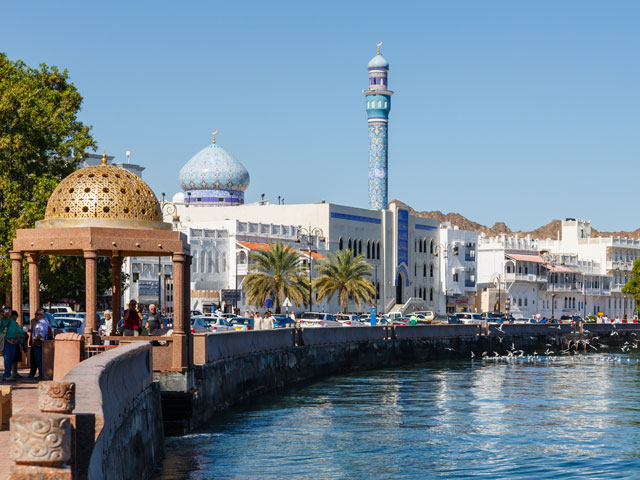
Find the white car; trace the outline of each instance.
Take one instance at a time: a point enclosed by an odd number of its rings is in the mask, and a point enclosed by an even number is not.
[[[483,319],[481,314],[465,312],[461,312],[454,314],[459,318],[463,324],[482,324]]]
[[[306,312],[299,316],[300,322],[301,327],[341,327],[342,325],[339,321],[338,322],[333,314],[317,312]]]
[[[340,322],[342,326],[366,326],[366,324],[358,315],[352,314],[335,314],[335,319]]]
[[[424,317],[423,318],[423,319],[431,321],[435,319],[435,313],[434,311],[430,311],[426,310],[428,311],[419,311],[413,312],[413,315],[420,316]],[[410,316],[411,314],[407,315]]]
[[[202,318],[206,324],[210,331],[214,332],[235,331],[236,328],[230,324],[227,320],[221,317],[195,317],[198,318]]]

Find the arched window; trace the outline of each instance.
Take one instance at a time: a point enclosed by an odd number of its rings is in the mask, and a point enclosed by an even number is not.
[[[348,244],[348,249],[351,250],[352,250],[352,241],[353,240],[349,239]]]
[[[343,240],[341,236],[339,239],[339,250],[343,251]]]
[[[242,251],[238,253],[238,263],[242,265],[246,264],[247,262],[247,257],[246,252]]]
[[[380,260],[380,242],[377,242],[377,259]]]
[[[422,298],[422,288],[419,288],[418,294],[418,298]]]
[[[434,252],[434,245],[433,240],[430,240],[430,253],[433,254]]]
[[[194,273],[198,273],[198,252],[196,251],[195,250],[192,258],[192,262],[193,268]]]
[[[423,277],[426,277],[427,275],[427,267],[425,263],[423,266]]]
[[[369,241],[367,241],[367,252],[366,257],[368,260],[371,256],[371,246]]]
[[[433,264],[430,264],[430,277],[433,278],[433,274],[434,270],[433,268]]]
[[[417,264],[414,264],[414,276],[417,276]]]
[[[423,289],[423,294],[422,298],[425,302],[426,300],[426,289],[427,288]]]
[[[430,288],[429,299],[431,301],[433,301],[433,288]]]
[[[362,252],[362,240],[359,240],[358,254],[361,254]]]

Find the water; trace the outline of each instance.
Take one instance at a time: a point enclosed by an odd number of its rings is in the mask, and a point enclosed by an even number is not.
[[[332,377],[255,400],[249,405],[229,410],[200,433],[167,440],[167,455],[159,479],[405,479],[449,478],[534,479],[603,479],[640,478],[640,365],[636,355],[594,355],[574,357],[544,357],[536,359],[435,362],[407,367]]]

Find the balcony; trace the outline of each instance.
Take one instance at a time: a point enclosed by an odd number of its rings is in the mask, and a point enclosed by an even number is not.
[[[475,288],[476,285],[475,280],[471,279],[466,279],[465,282],[465,287]]]
[[[533,274],[509,273],[505,273],[505,280],[509,282],[546,282],[547,280],[546,276],[544,276]]]
[[[606,267],[608,271],[619,270],[629,271],[632,270],[633,264],[633,262],[627,261],[617,260],[619,261],[607,261]]]
[[[465,261],[469,261],[474,262],[476,261],[475,251],[471,251],[471,252],[468,251],[466,252],[464,257]]]

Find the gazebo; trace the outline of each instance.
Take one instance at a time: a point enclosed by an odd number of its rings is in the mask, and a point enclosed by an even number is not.
[[[97,293],[97,261],[100,256],[110,257],[112,269],[112,307],[114,323],[120,319],[122,308],[121,270],[123,258],[129,256],[171,256],[173,261],[174,281],[174,314],[170,371],[182,371],[189,366],[190,270],[191,258],[186,236],[172,229],[171,225],[164,222],[159,204],[151,188],[139,177],[123,168],[107,164],[104,154],[101,165],[85,167],[77,170],[61,181],[48,201],[44,220],[36,222],[35,228],[18,230],[10,254],[12,262],[12,303],[22,324],[22,279],[23,259],[27,258],[29,278],[29,306],[31,316],[40,305],[39,278],[39,262],[42,255],[84,256],[86,269],[86,320],[83,334],[87,345],[100,343],[96,327]]]

